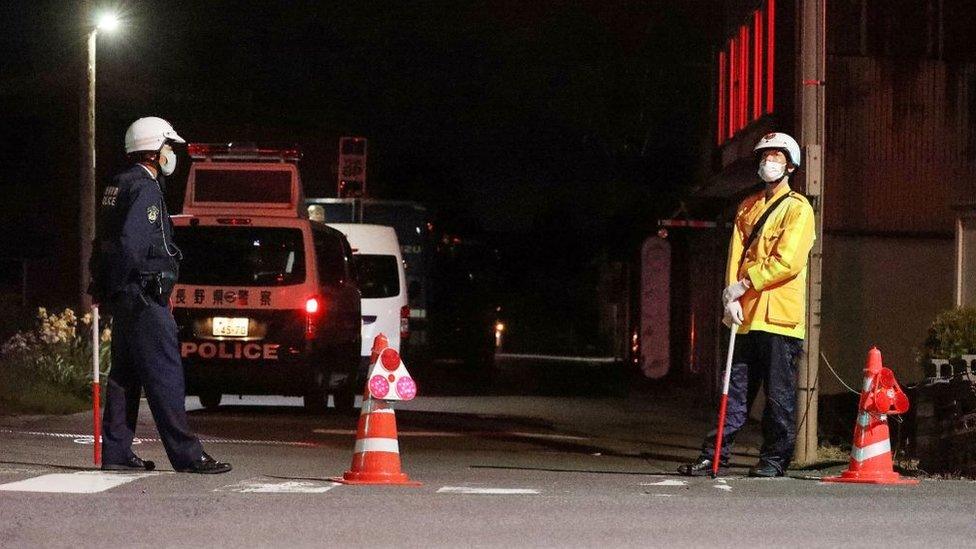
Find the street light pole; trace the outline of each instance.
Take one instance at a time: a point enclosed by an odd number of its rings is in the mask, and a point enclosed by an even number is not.
[[[91,274],[89,264],[92,252],[92,245],[95,235],[95,188],[96,148],[95,135],[96,48],[98,28],[94,27],[89,33],[87,39],[87,53],[86,86],[82,103],[80,128],[81,134],[81,169],[79,223],[80,255],[79,297],[80,309],[85,312],[91,309],[92,301],[87,291]]]
[[[96,48],[99,29],[112,33],[119,25],[119,20],[116,14],[109,12],[102,14],[88,33],[87,42],[86,82],[80,114],[80,146],[81,150],[79,218],[79,303],[81,311],[87,312],[91,310],[92,301],[87,292],[91,276],[89,265],[92,252],[92,245],[95,235],[96,185],[96,113],[95,109],[96,87]],[[87,0],[83,5],[83,12],[87,18],[91,12],[91,1]]]

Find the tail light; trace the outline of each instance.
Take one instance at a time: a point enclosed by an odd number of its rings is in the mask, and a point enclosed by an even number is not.
[[[402,306],[400,312],[400,335],[401,341],[405,341],[409,339],[410,333],[409,325],[410,307],[408,306]]]
[[[307,299],[305,305],[306,327],[305,333],[306,339],[313,339],[317,325],[317,321],[321,314],[323,308],[323,304],[320,297],[313,296]]]

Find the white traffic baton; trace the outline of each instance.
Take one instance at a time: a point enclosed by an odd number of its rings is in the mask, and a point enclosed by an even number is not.
[[[92,347],[93,357],[92,362],[93,366],[92,387],[93,419],[93,440],[94,454],[93,458],[95,466],[100,466],[101,462],[101,431],[100,408],[100,340],[99,309],[97,304],[92,304]]]
[[[728,400],[731,370],[735,342],[738,325],[733,322],[730,329],[730,336],[725,367],[723,389],[719,410],[714,453],[712,467],[712,477],[717,478],[721,459],[721,453],[722,443]]]

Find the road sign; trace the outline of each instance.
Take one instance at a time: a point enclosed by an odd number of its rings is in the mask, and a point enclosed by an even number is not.
[[[362,137],[353,137],[345,136],[340,138],[339,150],[337,197],[342,198],[366,197],[367,149],[367,140]]]

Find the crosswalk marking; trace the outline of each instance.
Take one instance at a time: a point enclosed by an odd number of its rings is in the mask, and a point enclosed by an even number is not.
[[[444,486],[437,491],[438,494],[454,494],[477,495],[536,495],[540,493],[539,491],[534,489],[508,488],[487,488],[465,487],[458,487]]]
[[[93,471],[82,471],[68,474],[62,473],[49,474],[0,485],[0,491],[56,493],[71,493],[86,494],[102,492],[142,478],[153,476],[161,473],[148,472],[142,473],[128,473]]]
[[[687,481],[671,479],[666,479],[658,482],[650,483],[641,483],[641,486],[687,486]]]
[[[258,478],[243,481],[235,484],[222,487],[215,490],[217,492],[258,493],[324,493],[340,485],[334,482],[300,481],[270,482],[266,479]]]

